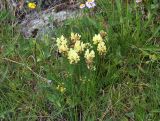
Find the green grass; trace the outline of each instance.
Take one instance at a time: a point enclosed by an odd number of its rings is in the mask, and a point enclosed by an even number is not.
[[[57,121],[61,120],[74,121],[156,121],[160,121],[160,47],[160,23],[158,20],[160,10],[158,6],[158,1],[154,0],[146,1],[138,5],[132,2],[128,4],[119,0],[112,2],[104,0],[97,1],[97,6],[96,10],[84,10],[84,14],[90,14],[77,19],[67,20],[62,27],[57,28],[56,37],[63,35],[68,38],[69,38],[71,32],[79,33],[82,37],[82,41],[91,43],[93,36],[103,30],[107,32],[107,36],[105,42],[108,50],[106,55],[102,58],[96,54],[96,59],[94,63],[96,67],[96,71],[91,71],[86,68],[85,62],[83,59],[77,64],[71,65],[65,57],[60,57],[57,55],[55,41],[51,37],[47,37],[42,41],[33,39],[25,40],[18,31],[19,26],[14,26],[14,18],[2,11],[0,14],[0,70],[0,120],[19,121],[23,120],[32,121],[40,120]],[[66,89],[65,93],[60,93],[56,88],[57,86],[62,84]],[[142,14],[141,6],[145,11],[145,15]],[[48,84],[48,80],[52,80],[52,82]]]

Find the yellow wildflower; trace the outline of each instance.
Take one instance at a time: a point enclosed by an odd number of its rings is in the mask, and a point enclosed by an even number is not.
[[[100,42],[97,47],[97,51],[98,51],[100,55],[102,55],[106,54],[106,46],[104,42]]]
[[[65,88],[62,86],[61,86],[59,91],[62,93],[64,93],[66,89],[67,88]]]
[[[77,63],[78,63],[79,60],[80,62],[80,58],[78,54],[74,49],[70,48],[70,50],[68,52],[68,57],[70,64]]]
[[[58,48],[60,53],[64,53],[68,51],[68,46],[65,44],[63,44],[58,47],[60,48]]]
[[[78,6],[82,9],[85,8],[85,4],[80,4],[80,6]]]
[[[89,52],[89,50],[88,48],[85,52],[85,55],[84,56],[86,60],[86,63],[89,64],[93,63],[93,60],[95,56],[95,52],[93,50]]]
[[[76,42],[74,46],[74,50],[78,53],[84,51],[85,47],[86,47],[86,44],[82,43],[84,42],[76,41]]]
[[[33,9],[37,8],[36,7],[36,4],[33,2],[29,2],[28,4],[28,8]]]
[[[55,88],[62,93],[64,93],[66,90],[67,89],[63,86],[65,84],[59,85]]]
[[[60,53],[66,53],[68,50],[67,42],[66,38],[62,35],[59,39],[58,37],[56,41],[57,43],[58,49]]]
[[[73,33],[72,31],[71,36],[71,41],[74,43],[79,40],[80,40],[81,37],[82,36],[76,33]]]
[[[103,41],[103,40],[100,34],[97,35],[96,33],[95,36],[93,38],[93,44],[97,44]]]
[[[66,38],[62,35],[59,39],[58,37],[56,41],[58,47],[59,46],[62,44],[67,44],[67,42]]]

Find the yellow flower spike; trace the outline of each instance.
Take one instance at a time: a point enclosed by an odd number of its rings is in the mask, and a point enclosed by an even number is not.
[[[97,47],[97,51],[99,52],[99,55],[103,55],[106,54],[107,50],[106,51],[106,46],[104,42],[100,42]]]
[[[93,50],[90,52],[89,53],[89,49],[87,49],[84,56],[86,60],[87,66],[88,69],[93,70],[94,70],[93,61],[93,60],[95,57],[95,52]]]
[[[69,51],[67,43],[67,40],[63,35],[59,38],[57,38],[56,43],[57,46],[60,53],[67,53],[68,49]]]
[[[96,33],[95,36],[94,35],[92,42],[93,40],[93,44],[97,44],[103,41],[103,40],[100,34],[97,35]]]
[[[67,39],[62,35],[59,39],[58,37],[56,41],[57,45],[58,46],[62,44],[67,44]]]
[[[78,41],[76,41],[74,46],[74,50],[78,53],[84,51],[84,50],[86,46],[87,45],[82,42]]]
[[[78,54],[74,49],[70,48],[70,50],[68,52],[68,59],[70,64],[74,64],[78,63],[79,60],[80,62],[80,58]]]
[[[64,53],[68,51],[68,46],[64,44],[65,45],[60,45],[59,47],[59,51],[60,53]]]
[[[93,50],[89,52],[89,50],[88,48],[85,52],[84,58],[85,57],[87,65],[88,64],[92,64],[93,62],[94,57],[95,59],[95,52]]]
[[[76,41],[79,41],[81,37],[82,36],[76,33],[73,33],[72,31],[71,36],[71,40],[74,44]]]
[[[37,8],[36,7],[36,4],[33,2],[29,2],[28,4],[28,8],[33,9]]]

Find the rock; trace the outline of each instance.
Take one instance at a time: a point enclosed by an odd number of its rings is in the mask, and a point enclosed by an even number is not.
[[[43,11],[40,13],[35,12],[28,15],[26,17],[21,23],[20,25],[21,27],[21,31],[25,38],[35,37],[43,35],[45,33],[47,33],[52,30],[56,28],[57,24],[59,24],[63,22],[65,20],[70,18],[77,17],[81,14],[80,13],[78,10],[64,10],[57,12],[56,13],[52,7],[51,9],[44,11]]]

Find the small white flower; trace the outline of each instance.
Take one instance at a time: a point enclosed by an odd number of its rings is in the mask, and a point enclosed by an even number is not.
[[[142,2],[142,0],[136,0],[136,3],[138,3]]]
[[[88,1],[86,2],[86,6],[89,8],[94,8],[96,5],[94,1],[95,0],[90,1],[92,2]]]
[[[49,85],[52,81],[53,80],[48,80],[47,82]]]

